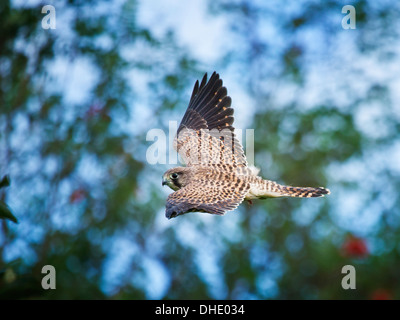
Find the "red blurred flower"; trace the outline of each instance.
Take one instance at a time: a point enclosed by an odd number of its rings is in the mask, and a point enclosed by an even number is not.
[[[356,258],[363,258],[367,256],[368,256],[369,252],[368,248],[364,239],[357,238],[353,236],[349,236],[343,244],[342,246],[342,250],[345,256]]]
[[[85,199],[86,197],[86,191],[83,189],[77,189],[70,195],[69,200],[70,203],[78,203]]]
[[[89,109],[86,113],[85,115],[85,119],[88,120],[99,116],[101,119],[107,122],[111,122],[111,118],[105,109],[99,104],[92,104]]]
[[[373,300],[390,300],[392,299],[392,295],[388,290],[384,289],[377,289],[372,293],[371,298]]]
[[[88,118],[92,118],[98,115],[99,114],[101,114],[103,109],[102,108],[99,104],[92,104],[89,109],[86,113],[85,117],[88,119]]]

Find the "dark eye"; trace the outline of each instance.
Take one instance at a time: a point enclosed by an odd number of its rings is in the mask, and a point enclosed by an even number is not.
[[[178,177],[178,173],[173,173],[170,175],[171,179],[177,179]]]

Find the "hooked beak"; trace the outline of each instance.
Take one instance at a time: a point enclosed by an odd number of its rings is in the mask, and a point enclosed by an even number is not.
[[[162,186],[169,184],[168,183],[168,181],[167,180],[163,178],[162,182]]]

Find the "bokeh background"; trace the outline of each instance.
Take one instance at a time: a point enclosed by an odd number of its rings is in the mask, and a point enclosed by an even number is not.
[[[20,223],[0,219],[0,299],[398,299],[400,295],[400,18],[400,3],[396,1],[274,1],[226,0],[88,1],[62,0],[42,2],[37,1],[3,0],[0,4],[0,175],[10,175],[11,185],[0,190],[0,201],[7,204]],[[188,102],[195,80],[216,70],[220,74],[233,100],[237,128],[254,130],[255,162],[264,177],[286,184],[329,187],[332,195],[318,199],[273,199],[246,204],[222,217],[196,212],[168,221],[164,216],[165,199],[171,191],[161,187],[161,175],[174,164],[149,164],[145,154],[153,142],[146,137],[150,129],[159,128],[168,133],[169,121],[180,121]],[[53,265],[56,269],[56,290],[44,290],[41,286],[43,265]],[[341,285],[343,266],[349,264],[356,268],[356,290],[344,290]],[[42,29],[43,5],[53,5],[56,10],[56,29]],[[356,10],[356,29],[342,29],[343,5],[353,5]]]

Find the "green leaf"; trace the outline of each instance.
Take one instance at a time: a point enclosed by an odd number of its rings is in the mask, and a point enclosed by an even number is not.
[[[14,222],[14,223],[18,223],[18,221],[16,217],[12,214],[9,208],[5,203],[0,201],[0,218],[7,219],[8,219]]]

